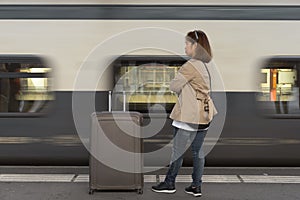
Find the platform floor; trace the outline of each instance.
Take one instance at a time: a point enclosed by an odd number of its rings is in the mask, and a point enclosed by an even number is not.
[[[175,199],[193,199],[197,198],[183,192],[184,188],[189,185],[191,178],[189,174],[191,169],[182,169],[177,179],[175,194],[159,194],[151,191],[151,186],[157,183],[157,174],[160,180],[164,180],[164,175],[165,169],[155,172],[155,174],[147,174],[144,176],[145,182],[143,194],[138,194],[132,191],[114,191],[104,192],[102,191],[96,192],[92,195],[88,194],[89,188],[89,181],[88,168],[84,167],[29,167],[16,167],[0,166],[0,200],[52,200],[94,200],[98,199],[105,200],[126,200],[150,200]],[[300,172],[299,168],[207,168],[203,177],[203,184],[202,189],[203,195],[200,199],[227,200],[280,200],[300,200]]]
[[[96,192],[92,195],[88,195],[88,183],[32,183],[2,182],[0,184],[1,191],[0,194],[0,200],[78,200],[87,200],[85,199],[94,200],[98,199],[105,200],[150,200],[159,200],[174,199],[174,200],[191,199],[196,198],[188,194],[184,193],[184,187],[188,184],[178,183],[176,185],[177,192],[173,194],[159,194],[151,191],[151,183],[146,183],[144,189],[144,193],[140,195],[133,192]],[[202,187],[203,196],[200,199],[221,200],[283,200],[281,199],[290,200],[299,200],[300,198],[299,184],[282,184],[248,183],[239,183],[235,184],[225,183],[205,183]]]

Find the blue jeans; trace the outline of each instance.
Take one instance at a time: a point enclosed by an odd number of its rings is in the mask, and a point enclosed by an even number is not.
[[[170,166],[167,174],[165,180],[166,183],[170,185],[175,185],[175,180],[179,170],[182,165],[184,152],[187,150],[191,143],[192,152],[193,156],[193,167],[192,180],[193,178],[192,186],[200,186],[202,182],[202,177],[204,169],[205,160],[205,156],[203,151],[201,147],[204,141],[205,135],[206,137],[207,130],[188,131],[181,129],[175,128],[174,133],[174,138],[172,152],[172,156]]]

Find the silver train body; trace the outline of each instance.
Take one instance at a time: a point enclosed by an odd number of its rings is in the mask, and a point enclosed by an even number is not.
[[[124,59],[128,65],[139,65],[138,61],[167,65],[178,65],[183,62],[184,48],[184,36],[189,31],[197,29],[204,30],[209,37],[213,52],[215,66],[222,80],[222,87],[216,86],[214,93],[226,95],[226,112],[222,111],[225,121],[219,138],[214,138],[215,146],[207,156],[206,164],[210,166],[300,166],[300,111],[299,106],[300,70],[300,4],[295,1],[288,1],[283,4],[277,1],[238,2],[209,1],[200,3],[193,1],[183,4],[178,1],[159,1],[146,4],[139,1],[125,1],[121,4],[102,1],[77,1],[70,2],[34,1],[7,2],[3,1],[0,5],[0,63],[4,71],[0,72],[2,96],[0,118],[0,165],[88,165],[89,154],[83,144],[89,142],[79,136],[74,119],[73,95],[86,95],[95,94],[95,111],[103,111],[108,109],[108,91],[114,89],[117,81],[116,63]],[[161,134],[143,140],[147,152],[165,145],[172,137],[172,122],[168,119]],[[100,79],[94,84],[88,84],[89,75],[97,74]],[[153,159],[145,160],[145,166],[155,166],[157,161]],[[184,166],[191,166],[192,159],[187,155],[184,161]],[[143,111],[147,122],[148,109]],[[132,110],[141,110],[136,107],[128,107]],[[4,90],[9,90],[11,94],[5,94]],[[4,83],[11,83],[9,88]],[[84,80],[77,79],[84,76]],[[17,91],[12,91],[15,86]]]

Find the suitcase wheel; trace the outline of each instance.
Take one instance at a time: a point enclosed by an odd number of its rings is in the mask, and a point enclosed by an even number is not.
[[[143,194],[143,189],[138,189],[137,192],[137,194]]]
[[[93,195],[93,194],[95,190],[93,189],[89,189],[89,194],[92,195]]]

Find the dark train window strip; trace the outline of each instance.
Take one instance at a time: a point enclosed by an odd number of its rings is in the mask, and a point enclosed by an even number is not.
[[[0,57],[0,63],[15,63],[32,64],[41,64],[45,62],[43,57],[32,55],[18,55],[11,54],[13,55],[5,54],[1,54]]]
[[[0,5],[0,19],[51,19],[63,20],[67,19],[90,20],[109,19],[114,20],[300,20],[300,6],[212,6],[190,5],[106,5],[97,4],[93,5]]]

